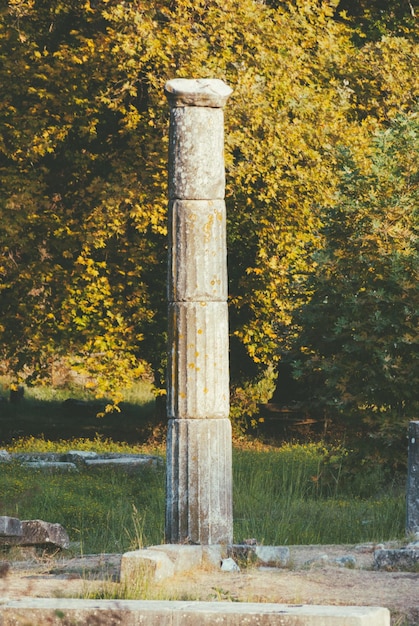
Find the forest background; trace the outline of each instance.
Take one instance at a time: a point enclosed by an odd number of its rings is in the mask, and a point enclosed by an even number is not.
[[[241,429],[274,394],[306,413],[362,437],[366,432],[380,454],[394,459],[405,439],[407,422],[419,416],[418,283],[418,140],[419,48],[416,5],[409,0],[289,0],[281,2],[254,0],[148,0],[142,1],[98,0],[11,0],[0,7],[0,216],[0,361],[16,383],[49,384],[57,361],[85,374],[93,394],[118,404],[121,389],[146,374],[153,377],[157,394],[163,391],[166,353],[167,155],[169,109],[162,88],[173,77],[208,77],[224,79],[234,90],[225,110],[232,420]]]

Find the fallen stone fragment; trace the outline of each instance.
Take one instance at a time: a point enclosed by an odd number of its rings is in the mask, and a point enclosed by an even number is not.
[[[131,457],[127,456],[115,458],[104,458],[86,459],[85,462],[86,466],[91,467],[113,466],[115,467],[120,466],[128,468],[141,466],[144,467],[158,467],[161,463],[159,457],[145,456]]]
[[[44,470],[73,471],[78,471],[77,466],[73,463],[68,462],[52,461],[30,461],[28,462],[23,462],[22,466],[27,468]]]
[[[31,546],[40,546],[47,545],[65,549],[69,547],[69,537],[66,531],[62,525],[55,523],[51,523],[40,520],[26,520],[21,522],[22,526],[22,536],[19,541],[20,545]]]
[[[65,462],[79,463],[83,463],[87,460],[92,460],[98,458],[98,453],[91,451],[84,451],[70,450],[68,453],[64,454],[62,460]]]
[[[76,469],[102,467],[121,467],[125,469],[140,469],[143,467],[151,467],[155,468],[163,466],[164,462],[162,458],[156,455],[132,454],[110,453],[100,454],[90,451],[82,451],[72,450],[66,453],[20,453],[10,454],[5,451],[0,450],[0,462],[5,462],[16,461],[25,467],[32,469],[36,469],[56,471],[76,471]]]
[[[328,562],[330,557],[326,554],[320,554],[315,557],[305,562],[305,565],[308,566],[317,565],[321,565]]]
[[[376,550],[374,554],[374,565],[375,569],[390,571],[417,571],[419,568],[419,550],[403,548],[405,549],[384,549]]]
[[[21,463],[45,461],[43,462],[60,462],[62,459],[62,454],[58,453],[38,453],[34,452],[32,453],[16,453],[12,455],[13,459]]]
[[[226,572],[239,572],[240,568],[233,558],[229,557],[230,558],[223,559],[221,563],[221,571]]]
[[[18,537],[22,536],[22,528],[21,521],[17,518],[6,516],[0,516],[0,537]]]
[[[288,547],[278,546],[269,546],[246,543],[247,544],[234,544],[229,549],[229,556],[240,561],[244,561],[249,564],[274,567],[283,567],[288,564],[290,557],[290,551]]]
[[[342,567],[353,568],[355,568],[356,564],[356,558],[352,555],[344,555],[344,556],[333,559],[335,563]]]

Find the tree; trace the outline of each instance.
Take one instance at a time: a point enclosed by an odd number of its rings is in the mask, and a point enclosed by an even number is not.
[[[271,7],[255,0],[126,2],[111,0],[79,1],[10,0],[0,15],[1,80],[4,88],[0,106],[1,129],[0,148],[0,210],[4,226],[0,241],[2,278],[0,345],[13,370],[41,374],[57,353],[87,367],[98,380],[98,394],[117,388],[130,375],[150,363],[160,386],[164,368],[166,316],[165,292],[168,105],[163,94],[164,83],[175,76],[211,76],[225,80],[235,90],[226,110],[226,149],[232,363],[232,378],[239,394],[262,388],[265,374],[272,379],[272,368],[296,331],[292,311],[307,298],[306,278],[313,266],[307,251],[319,248],[323,206],[332,206],[337,179],[335,145],[350,142],[355,155],[366,152],[369,134],[399,105],[408,108],[418,88],[406,66],[415,53],[414,44],[383,43],[362,52],[351,43],[351,28],[334,20],[334,6],[313,0]]]
[[[337,5],[335,14],[351,21],[354,26],[354,38],[362,45],[366,39],[377,41],[384,35],[403,36],[417,38],[417,24],[418,8],[416,0],[340,0]]]
[[[419,405],[417,394],[419,379],[419,288],[419,116],[416,112],[396,118],[387,130],[379,132],[374,139],[373,152],[367,163],[362,163],[346,148],[341,155],[341,178],[335,204],[328,210],[321,233],[324,238],[324,247],[312,257],[317,267],[310,280],[312,295],[310,302],[300,310],[298,318],[302,330],[296,343],[301,356],[294,363],[296,375],[301,379],[307,394],[306,402],[333,420],[343,415],[347,422],[363,423],[370,435],[379,434],[387,447],[404,440],[400,428],[405,429],[407,420],[416,418]]]

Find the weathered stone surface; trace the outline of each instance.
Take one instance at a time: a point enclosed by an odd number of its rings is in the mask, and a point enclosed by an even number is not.
[[[170,334],[169,341],[172,349],[168,372],[168,391],[167,406],[169,418],[201,419],[210,418],[229,418],[229,378],[228,355],[228,310],[226,302],[190,302],[188,303],[174,303],[169,306]]]
[[[62,454],[58,453],[30,453],[18,453],[12,454],[12,458],[20,463],[26,463],[43,461],[50,462],[59,462],[63,459]]]
[[[22,537],[22,526],[21,521],[17,518],[6,516],[0,516],[0,537]]]
[[[276,546],[265,546],[261,545],[255,547],[255,553],[259,561],[266,565],[271,566],[278,567],[282,567],[288,564],[290,557],[290,552],[288,547]]]
[[[224,559],[223,558],[221,565],[221,571],[226,572],[238,572],[241,570],[240,569],[239,565],[235,562],[233,558],[229,557]]]
[[[195,626],[199,624],[207,626],[242,626],[246,625],[271,626],[390,626],[390,614],[388,609],[377,607],[313,606],[263,603],[207,602],[173,601],[109,600],[92,600],[41,598],[5,601],[0,607],[0,617],[2,626],[24,626],[29,623],[59,626],[66,624],[102,624],[108,626],[136,626],[154,624],[161,626]]]
[[[165,89],[170,105],[169,162],[169,348],[167,409],[169,418],[167,456],[166,538],[171,543],[192,543],[206,545],[230,543],[232,539],[231,427],[229,421],[229,388],[226,235],[223,107],[232,90],[221,81],[174,79],[167,84]]]
[[[409,423],[408,438],[409,442],[408,447],[408,467],[407,490],[406,505],[407,509],[406,514],[406,532],[412,534],[419,532],[419,421],[412,421]]]
[[[71,450],[62,456],[64,461],[77,463],[95,459],[99,457],[98,453],[91,451],[85,451]]]
[[[152,580],[161,580],[183,572],[196,570],[202,567],[212,567],[216,570],[220,569],[222,560],[225,555],[225,548],[219,545],[208,546],[194,545],[166,544],[155,546],[151,546],[145,549],[125,553],[122,558],[121,565],[121,581],[132,581],[134,576],[145,576]]]
[[[225,194],[224,143],[224,132],[223,125],[224,117],[222,109],[218,109],[195,107],[172,108],[170,116],[169,153],[169,198],[187,200],[208,200],[223,199]]]
[[[227,298],[227,285],[226,210],[224,200],[173,200],[169,212],[169,266],[171,275],[169,282],[169,301],[175,302],[190,301],[220,301],[225,302]]]
[[[0,463],[3,462],[10,462],[12,459],[12,457],[7,451],[2,449],[1,451],[0,449]]]
[[[74,463],[57,461],[47,461],[42,460],[38,461],[34,461],[24,462],[21,465],[30,469],[36,469],[56,471],[77,471],[78,469]]]
[[[129,583],[136,579],[144,579],[160,581],[173,576],[175,572],[175,565],[166,553],[160,550],[146,549],[134,551],[124,553],[121,560],[120,579],[121,583]]]
[[[232,544],[232,472],[231,425],[229,419],[171,419],[169,422],[167,440],[167,488],[166,511],[166,536],[170,543],[182,543],[186,540],[196,544]]]
[[[227,554],[226,545],[220,546],[222,545],[213,544],[215,545],[205,545],[201,546],[203,551],[203,558],[202,562],[204,566],[215,567],[213,568],[219,569],[221,566],[222,559],[226,558]]]
[[[352,555],[345,555],[341,557],[339,557],[334,559],[334,562],[338,565],[342,567],[350,568],[355,568],[357,562],[355,557]]]
[[[290,551],[288,547],[278,546],[270,546],[251,544],[234,544],[229,549],[229,554],[238,561],[244,561],[260,565],[274,567],[282,567],[288,564],[290,557]]]
[[[85,465],[92,468],[105,466],[108,467],[119,467],[123,466],[127,469],[131,468],[146,467],[156,467],[162,465],[162,460],[156,457],[145,455],[135,457],[130,457],[130,456],[115,458],[109,458],[85,459]]]
[[[109,453],[99,454],[94,452],[76,451],[70,451],[67,453],[20,453],[10,455],[10,460],[14,460],[22,464],[22,466],[32,469],[37,469],[55,471],[75,471],[84,468],[93,468],[102,466],[115,467],[123,467],[127,469],[140,469],[143,467],[160,467],[164,465],[164,461],[161,457],[152,455]]]
[[[376,550],[374,554],[374,565],[376,569],[391,571],[410,571],[412,570],[417,571],[419,568],[419,550],[406,548],[404,549],[384,549]]]
[[[21,522],[22,528],[22,535],[19,543],[22,545],[46,545],[55,546],[59,548],[69,548],[69,538],[67,533],[63,526],[59,524],[46,522],[41,520],[25,520]]]
[[[194,106],[203,107],[224,107],[229,97],[232,93],[232,89],[219,79],[204,79],[206,78],[193,79],[177,78],[167,82],[165,86],[165,92],[169,102],[172,107]]]
[[[164,544],[159,546],[152,546],[147,550],[157,550],[165,554],[170,559],[173,564],[175,574],[198,568],[202,565],[203,555],[203,550],[202,546],[196,545],[186,545]]]

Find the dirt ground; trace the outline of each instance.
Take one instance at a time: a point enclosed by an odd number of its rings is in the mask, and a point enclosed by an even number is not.
[[[224,601],[251,601],[293,604],[363,605],[388,607],[391,612],[392,626],[419,626],[419,573],[374,571],[374,544],[365,544],[360,546],[290,546],[290,565],[281,569],[249,567],[237,572],[227,572],[208,570],[196,570],[153,585],[153,595],[158,598]],[[15,561],[0,560],[0,598],[85,596],[90,592],[112,585],[111,580],[117,580],[120,560],[120,555],[107,555],[68,559],[48,556],[30,555],[25,560]],[[347,556],[354,557],[355,562],[350,568],[335,560]],[[387,543],[385,547],[395,547]]]

